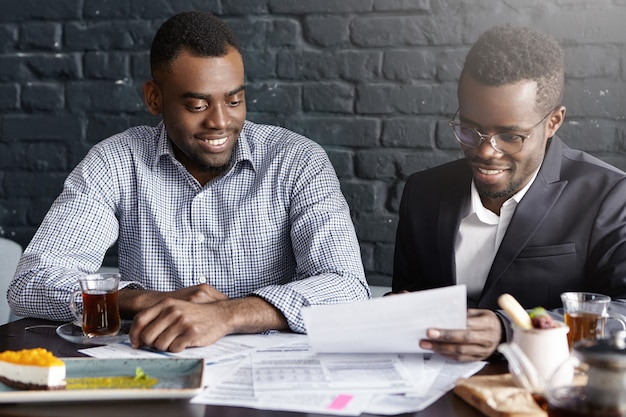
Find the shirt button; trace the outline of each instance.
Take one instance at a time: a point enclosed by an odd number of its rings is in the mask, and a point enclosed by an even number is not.
[[[203,243],[205,241],[205,237],[204,234],[200,233],[198,233],[196,237],[196,241],[200,243]]]
[[[200,277],[198,281],[200,282],[198,283],[202,283],[202,284],[207,282],[207,281],[206,277],[202,276],[203,277]]]

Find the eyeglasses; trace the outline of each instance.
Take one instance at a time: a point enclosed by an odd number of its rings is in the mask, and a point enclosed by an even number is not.
[[[544,122],[552,113],[555,110],[553,109],[535,125],[526,132],[509,132],[497,133],[490,135],[483,134],[474,128],[463,125],[454,121],[459,111],[458,109],[449,124],[453,132],[456,139],[461,146],[469,148],[479,148],[483,142],[487,140],[495,151],[505,154],[514,154],[519,152],[523,149],[524,140],[528,138],[536,128]]]

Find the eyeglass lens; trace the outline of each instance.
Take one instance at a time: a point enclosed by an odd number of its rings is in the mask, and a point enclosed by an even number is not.
[[[520,151],[523,145],[523,137],[517,134],[501,133],[489,137],[485,137],[485,140],[488,140],[493,148],[498,151],[504,153],[515,153]],[[452,125],[453,131],[458,141],[465,146],[474,148],[479,147],[483,140],[483,137],[474,129],[455,124],[456,125]]]

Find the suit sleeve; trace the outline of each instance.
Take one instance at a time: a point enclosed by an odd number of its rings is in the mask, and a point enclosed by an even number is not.
[[[616,184],[606,196],[599,209],[591,236],[590,250],[586,274],[590,281],[594,291],[605,293],[613,298],[626,299],[626,177]]]
[[[411,216],[414,199],[412,191],[414,183],[411,176],[405,185],[402,196],[399,212],[399,220],[396,235],[392,284],[392,292],[398,292],[403,290],[412,291],[419,289],[420,275],[418,264],[419,260],[416,257],[416,240],[414,234],[413,218]]]

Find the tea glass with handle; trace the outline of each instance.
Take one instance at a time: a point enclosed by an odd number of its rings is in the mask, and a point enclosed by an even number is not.
[[[570,329],[568,336],[568,340],[569,348],[572,349],[574,343],[580,340],[589,339],[589,340],[600,339],[607,337],[606,330],[607,321],[612,320],[619,324],[622,330],[626,330],[626,318],[622,315],[608,312],[611,301],[609,296],[597,293],[587,292],[565,292],[560,295],[563,306],[564,320]]]
[[[121,321],[118,302],[118,291],[120,275],[116,273],[97,273],[79,277],[78,281],[81,289],[74,292],[71,297],[69,307],[80,324],[84,335],[89,338],[101,336],[114,336],[118,334],[121,326]],[[82,314],[79,310],[76,300],[78,296],[82,296]]]

